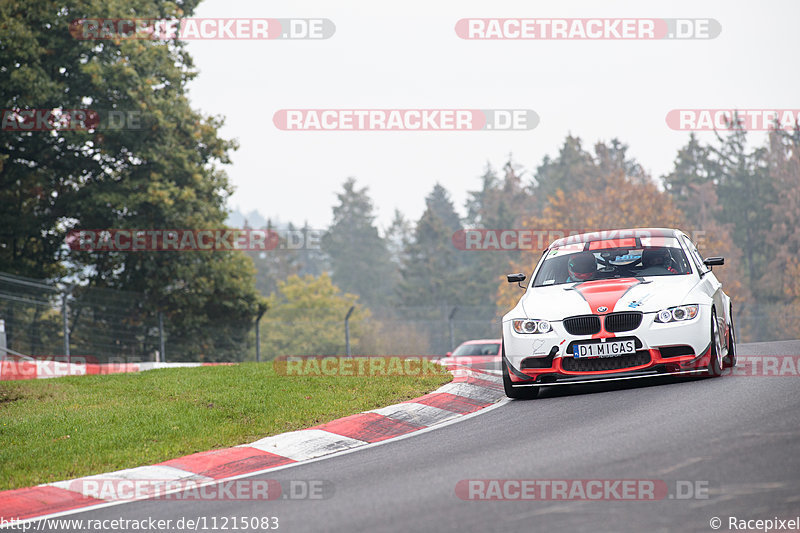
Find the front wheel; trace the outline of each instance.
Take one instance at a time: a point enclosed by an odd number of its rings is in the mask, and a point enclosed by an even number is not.
[[[723,363],[718,321],[716,317],[716,312],[712,309],[710,354],[710,359],[707,368],[707,372],[710,377],[719,377],[722,373]]]
[[[511,381],[508,368],[505,361],[505,357],[504,356],[501,363],[502,368],[504,391],[507,397],[514,399],[528,400],[537,398],[539,393],[539,387],[528,387],[514,388]]]

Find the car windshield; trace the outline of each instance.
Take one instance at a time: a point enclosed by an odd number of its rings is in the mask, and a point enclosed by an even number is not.
[[[491,355],[497,355],[499,351],[499,343],[487,343],[485,344],[462,344],[451,354],[454,356],[468,356]]]
[[[659,245],[617,246],[618,242],[610,241],[597,241],[586,243],[573,243],[547,250],[545,259],[534,280],[533,286],[537,287],[603,279],[630,277],[664,276],[689,274],[691,270],[687,257],[674,238],[662,239]]]

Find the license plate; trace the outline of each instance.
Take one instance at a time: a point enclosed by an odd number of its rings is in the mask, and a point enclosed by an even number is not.
[[[599,357],[603,358],[608,357],[615,357],[635,353],[635,340],[627,340],[625,341],[612,341],[603,343],[587,344],[575,344],[573,348],[574,359],[583,358]]]

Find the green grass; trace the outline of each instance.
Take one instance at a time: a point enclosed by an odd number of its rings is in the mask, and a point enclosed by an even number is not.
[[[135,374],[99,375],[27,381],[0,382],[0,490],[17,488],[154,463],[197,452],[247,443],[271,435],[309,427],[362,411],[378,408],[422,395],[451,380],[449,373],[417,377],[328,377],[276,375],[271,363],[246,363],[242,365],[154,370]]]

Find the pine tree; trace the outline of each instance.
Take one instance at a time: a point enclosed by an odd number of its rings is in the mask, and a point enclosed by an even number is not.
[[[469,298],[468,291],[463,290],[464,273],[462,253],[453,246],[453,234],[463,228],[447,191],[438,182],[426,199],[426,208],[415,227],[413,240],[406,249],[404,265],[401,270],[403,280],[400,285],[399,299],[404,306],[449,306],[464,302]]]
[[[348,178],[343,185],[343,191],[337,195],[338,205],[333,208],[333,222],[322,238],[322,249],[329,258],[333,282],[344,291],[359,295],[363,303],[369,306],[379,306],[386,305],[394,290],[394,269],[386,242],[381,236],[375,224],[375,217],[373,205],[366,188],[357,189],[355,178]]]

